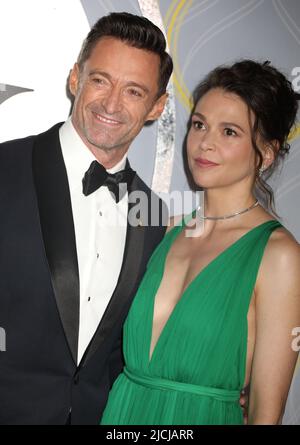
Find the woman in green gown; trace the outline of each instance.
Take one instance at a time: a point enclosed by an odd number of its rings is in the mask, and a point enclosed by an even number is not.
[[[244,424],[239,400],[241,389],[250,386],[248,418],[250,424],[279,424],[281,420],[298,353],[292,349],[292,329],[300,324],[300,253],[298,244],[291,235],[274,217],[272,211],[272,192],[263,179],[272,172],[278,161],[289,149],[287,138],[296,118],[298,98],[287,79],[267,62],[263,64],[245,60],[228,67],[219,67],[209,74],[197,89],[187,137],[187,161],[193,181],[205,191],[204,212],[195,212],[188,218],[173,222],[164,239],[153,254],[124,326],[123,344],[125,368],[113,386],[101,423],[117,425],[204,425]],[[256,201],[255,193],[258,188],[266,196],[266,209]]]

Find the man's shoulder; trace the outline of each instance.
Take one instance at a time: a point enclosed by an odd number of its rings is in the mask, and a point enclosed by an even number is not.
[[[30,135],[26,137],[11,140],[0,143],[0,154],[8,154],[6,153],[12,154],[21,150],[26,150],[26,148],[31,149],[35,141],[40,137],[47,137],[54,133],[58,131],[62,123],[58,123],[53,126],[40,134]]]
[[[33,140],[36,138],[36,135],[31,135],[26,137],[25,137],[2,142],[1,144],[0,142],[0,148],[1,152],[8,150],[18,149],[18,148],[26,146],[32,145]]]

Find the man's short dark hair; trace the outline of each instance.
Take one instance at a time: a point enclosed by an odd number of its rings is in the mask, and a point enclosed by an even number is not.
[[[158,97],[165,93],[169,79],[172,73],[173,67],[172,59],[166,51],[166,40],[161,30],[145,17],[135,15],[125,12],[120,13],[112,13],[99,19],[92,28],[84,42],[78,60],[80,71],[85,63],[90,56],[92,51],[100,39],[104,37],[113,37],[122,41],[130,46],[140,49],[150,51],[156,54],[160,57],[160,66],[158,90]]]

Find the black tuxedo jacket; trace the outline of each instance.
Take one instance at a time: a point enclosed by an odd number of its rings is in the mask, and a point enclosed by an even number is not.
[[[122,368],[121,336],[123,323],[151,253],[163,237],[165,226],[128,226],[123,262],[118,283],[96,332],[81,361],[77,367],[77,351],[79,320],[79,278],[73,218],[67,176],[60,145],[59,124],[42,134],[0,144],[0,327],[6,331],[6,352],[0,352],[0,424],[65,424],[69,417],[72,424],[98,424],[107,399],[110,387]],[[153,199],[151,208],[165,207],[136,174],[130,191],[140,190]]]

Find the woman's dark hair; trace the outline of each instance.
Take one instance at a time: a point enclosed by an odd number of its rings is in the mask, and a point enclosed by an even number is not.
[[[167,85],[173,69],[173,63],[171,57],[166,51],[166,41],[162,32],[159,28],[146,18],[125,12],[120,13],[112,13],[99,19],[92,28],[84,42],[77,62],[81,71],[85,62],[90,56],[92,51],[100,39],[104,37],[113,37],[120,40],[133,47],[153,52],[160,57],[160,65],[158,98],[166,92]]]
[[[258,192],[266,202],[268,209],[275,213],[273,189],[265,181],[270,177],[280,160],[289,152],[290,146],[287,141],[290,132],[295,122],[300,95],[293,91],[291,82],[268,61],[261,63],[250,60],[242,60],[230,66],[220,66],[210,72],[207,76],[197,87],[193,96],[195,107],[201,98],[211,89],[220,88],[227,92],[233,93],[240,97],[248,107],[249,113],[253,112],[255,118],[251,133],[252,142],[256,155],[256,180],[255,185]],[[263,156],[257,145],[258,136],[269,145],[274,154],[274,162],[264,171],[263,177],[259,174],[263,163]]]

